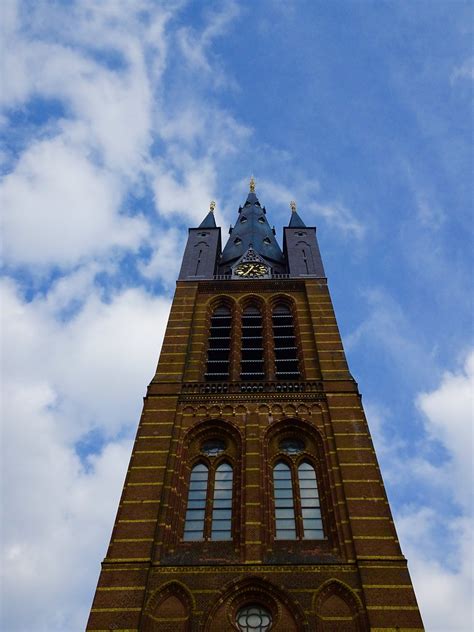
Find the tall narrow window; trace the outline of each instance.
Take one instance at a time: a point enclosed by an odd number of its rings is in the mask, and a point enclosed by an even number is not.
[[[193,467],[190,478],[187,508],[185,521],[184,536],[184,541],[190,541],[203,539],[204,535],[204,531],[206,507],[208,479],[208,467],[204,464],[200,463]]]
[[[292,540],[296,539],[296,531],[294,501],[294,497],[292,479],[290,467],[281,461],[273,469],[274,486],[275,516],[276,535],[276,539]]]
[[[215,473],[214,492],[212,517],[211,540],[232,540],[232,497],[233,471],[231,466],[227,463],[222,463],[217,468]]]
[[[306,539],[323,539],[324,537],[319,497],[315,470],[310,463],[304,462],[298,466],[298,475],[303,527],[303,537]]]
[[[292,314],[288,306],[283,304],[279,304],[273,309],[272,319],[274,342],[274,347],[277,379],[286,380],[296,379],[300,377],[299,364],[297,354],[297,347]]]
[[[324,534],[315,468],[308,462],[302,462],[297,469],[297,480],[294,475],[296,471],[285,462],[278,462],[273,470],[275,515],[275,537],[279,540],[312,539],[310,540],[324,539]]]
[[[241,372],[240,376],[242,380],[257,380],[265,378],[263,353],[263,329],[262,316],[260,310],[254,306],[249,306],[244,311],[242,317],[241,361]]]
[[[209,337],[208,342],[207,365],[207,370],[205,376],[206,380],[211,381],[224,381],[229,379],[229,369],[231,330],[232,321],[230,309],[224,305],[215,309],[211,318]]]

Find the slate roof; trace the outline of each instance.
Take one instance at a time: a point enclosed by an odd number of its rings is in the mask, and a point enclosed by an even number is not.
[[[236,224],[231,230],[229,238],[224,248],[219,264],[221,265],[236,261],[246,253],[249,247],[253,247],[256,252],[266,259],[283,264],[285,260],[282,252],[276,240],[274,233],[267,220],[265,209],[261,207],[259,200],[254,192],[250,191],[244,206],[239,208],[239,215]]]
[[[291,216],[288,228],[302,228],[306,227],[305,223],[304,222],[300,217],[296,211],[297,210],[294,210],[291,215]]]
[[[213,211],[209,211],[208,213],[201,223],[198,228],[217,228]]]

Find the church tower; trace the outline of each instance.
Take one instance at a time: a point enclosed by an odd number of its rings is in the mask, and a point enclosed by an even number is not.
[[[306,225],[293,203],[281,250],[251,180],[249,193],[223,249],[212,208],[199,227],[190,229],[157,369],[148,388],[109,548],[105,557],[87,627],[88,631],[235,632],[353,632],[401,630],[422,631],[423,627],[405,559],[402,555],[356,382],[349,373],[331,301],[314,228]]]

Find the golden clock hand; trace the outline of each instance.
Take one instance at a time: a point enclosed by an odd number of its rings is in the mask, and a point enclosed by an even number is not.
[[[254,264],[250,264],[247,271],[243,274],[246,275],[247,275],[254,270]]]

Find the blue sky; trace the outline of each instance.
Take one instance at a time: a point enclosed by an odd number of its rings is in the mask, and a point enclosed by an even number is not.
[[[2,1],[1,184],[3,225],[2,286],[3,442],[3,630],[83,630],[110,533],[145,390],[155,367],[187,231],[205,216],[211,199],[217,200],[216,215],[225,235],[247,193],[249,176],[255,174],[258,194],[279,237],[294,198],[307,225],[315,225],[350,366],[360,388],[402,543],[428,631],[471,630],[472,617],[472,389],[474,362],[472,315],[473,189],[472,180],[473,8],[462,0],[190,2],[116,1],[22,2]]]

